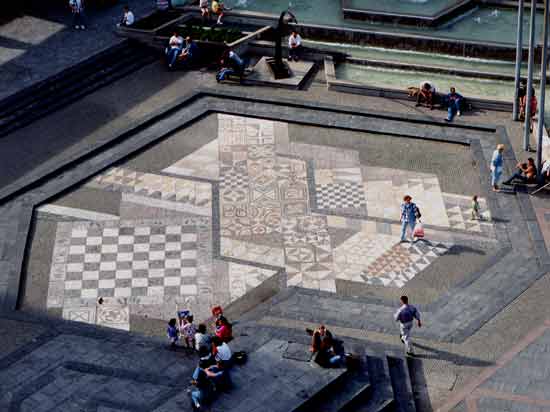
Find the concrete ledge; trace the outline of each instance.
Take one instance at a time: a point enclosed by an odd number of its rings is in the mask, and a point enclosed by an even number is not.
[[[475,5],[472,0],[463,0],[445,7],[433,14],[429,15],[424,15],[418,14],[383,11],[372,9],[353,8],[348,0],[341,0],[342,7],[342,11],[344,18],[351,19],[356,19],[374,21],[391,22],[395,24],[406,24],[420,26],[426,26],[435,27],[473,8]]]
[[[414,98],[409,96],[407,91],[399,89],[395,89],[373,86],[348,80],[341,80],[336,78],[334,63],[332,59],[325,58],[324,62],[325,66],[325,72],[330,74],[326,77],[327,87],[330,90],[346,93],[366,95],[368,96],[385,97],[395,99],[414,101]],[[504,111],[511,112],[513,104],[510,102],[484,99],[473,97],[466,97],[466,101],[476,109],[481,109],[497,111]]]

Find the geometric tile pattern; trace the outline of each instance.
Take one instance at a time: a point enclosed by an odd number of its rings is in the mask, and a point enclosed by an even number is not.
[[[88,181],[86,186],[101,190],[120,192],[119,216],[50,207],[50,214],[70,214],[76,221],[58,222],[51,267],[47,304],[49,308],[61,308],[64,318],[125,329],[129,327],[130,314],[164,318],[173,316],[176,309],[192,309],[199,320],[215,304],[227,304],[241,298],[278,272],[273,269],[260,268],[255,263],[286,268],[287,285],[335,292],[337,279],[399,288],[451,248],[451,236],[442,229],[453,228],[483,236],[492,236],[494,231],[491,221],[470,221],[471,199],[442,192],[437,175],[397,169],[363,166],[358,150],[296,142],[288,135],[288,124],[260,119],[218,114],[218,133],[216,138],[157,173],[143,173],[124,167],[113,167]],[[429,240],[399,244],[400,205],[404,194],[410,194],[421,210],[425,222],[441,229],[426,232]],[[239,260],[214,259],[212,247],[219,244],[221,256]],[[218,205],[219,221],[212,220],[212,204]],[[212,244],[213,223],[218,237]],[[105,298],[103,305],[97,305],[97,297]],[[486,200],[480,199],[482,210],[486,210]],[[212,200],[216,188],[220,197]]]
[[[195,226],[184,226],[177,224],[168,226],[151,225],[103,227],[97,224],[86,223],[73,225],[70,240],[66,266],[65,291],[72,291],[71,298],[119,297],[165,295],[196,295],[197,237]]]
[[[252,289],[262,284],[266,280],[273,276],[276,272],[272,270],[260,268],[257,267],[230,262],[228,271],[229,277],[231,300],[235,300],[243,296]]]
[[[397,243],[368,266],[362,276],[367,283],[388,286],[403,287],[406,282],[410,280],[416,275],[432,263],[435,259],[444,254],[449,250],[449,245],[441,243],[432,243],[429,241],[418,241],[415,243]]]
[[[209,179],[212,180],[219,180],[219,144],[216,138],[214,140],[198,149],[190,156],[186,156],[162,171],[168,173],[185,176],[189,176]]]
[[[344,183],[320,185],[316,185],[316,189],[317,207],[320,209],[337,209],[341,208],[346,209],[357,209],[364,208],[366,204],[365,198],[363,193],[363,189],[361,184],[353,182]]]
[[[137,172],[130,169],[119,167],[114,167],[104,172],[87,182],[87,186],[106,190],[117,191],[121,191],[127,193],[133,193],[148,197],[175,202],[188,203],[195,206],[211,207],[211,185],[208,183],[199,182],[162,175],[147,173]]]
[[[362,167],[365,184],[365,191],[367,204],[368,216],[394,220],[399,220],[400,214],[400,205],[405,194],[412,196],[413,200],[420,209],[425,220],[432,225],[446,228],[450,227],[441,190],[437,176],[430,174],[387,168]]]
[[[486,199],[478,197],[478,201],[480,206],[482,220],[472,219],[472,199],[469,197],[453,194],[444,193],[443,197],[450,226],[453,229],[465,230],[465,231],[477,233],[481,233],[487,236],[494,237],[494,230],[492,225],[490,212],[487,206]]]
[[[353,235],[333,250],[334,260],[334,269],[337,274],[337,278],[340,279],[364,283],[366,279],[362,276],[367,268],[399,242],[399,237],[363,230]]]

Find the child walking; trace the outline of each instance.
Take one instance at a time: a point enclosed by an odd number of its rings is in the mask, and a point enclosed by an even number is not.
[[[193,322],[193,315],[188,315],[181,320],[180,329],[181,332],[184,337],[186,344],[187,348],[195,348],[195,334],[197,331],[195,324]]]
[[[471,221],[472,220],[482,220],[483,218],[481,214],[479,200],[478,202],[478,197],[479,196],[475,195],[472,198]]]

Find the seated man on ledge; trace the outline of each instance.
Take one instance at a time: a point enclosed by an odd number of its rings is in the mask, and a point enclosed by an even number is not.
[[[449,92],[445,98],[445,102],[448,108],[448,114],[446,120],[447,122],[451,122],[456,114],[457,116],[461,116],[461,107],[463,96],[457,93],[455,87],[451,87]]]
[[[177,61],[182,63],[184,66],[188,66],[197,60],[198,55],[199,51],[197,44],[196,44],[189,35],[185,39],[185,46],[180,54],[177,59]]]
[[[427,106],[432,110],[434,109],[434,98],[436,93],[436,89],[434,85],[428,81],[423,81],[420,86],[417,96],[416,106],[420,106],[423,100]]]
[[[545,160],[542,165],[541,169],[541,173],[538,180],[539,180],[538,184],[544,184],[548,181],[550,181],[550,160]]]
[[[536,183],[537,175],[537,169],[533,158],[528,158],[527,163],[517,163],[517,171],[507,180],[502,183],[506,185],[511,185],[514,180],[518,180],[524,183]]]
[[[228,48],[223,54],[221,58],[220,63],[221,69],[216,75],[217,82],[225,81],[227,77],[231,75],[238,75],[241,79],[244,74],[246,68],[246,64],[243,59],[232,50]]]
[[[183,45],[184,41],[182,37],[175,30],[169,41],[168,47],[165,49],[165,53],[168,65],[168,68],[172,68],[183,49]]]

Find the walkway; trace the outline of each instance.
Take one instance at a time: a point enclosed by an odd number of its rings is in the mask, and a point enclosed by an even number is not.
[[[95,146],[106,144],[124,130],[163,107],[181,99],[184,94],[191,93],[197,84],[208,87],[215,85],[212,72],[167,73],[157,65],[152,65],[116,83],[108,89],[103,89],[64,109],[8,136],[0,142],[2,160],[9,170],[0,184],[4,190],[26,184],[52,171],[61,164],[89,152]],[[418,340],[421,346],[418,351],[426,372],[428,384],[426,396],[432,407],[443,404],[452,390],[460,390],[474,377],[496,362],[533,329],[543,324],[550,310],[550,276],[546,274],[462,343],[443,343],[428,339]],[[321,72],[306,92],[290,92],[250,87],[244,88],[228,85],[217,86],[218,90],[231,92],[243,91],[251,95],[269,98],[293,99],[335,104],[405,115],[420,115],[431,116],[440,122],[445,113],[425,111],[408,102],[327,92]],[[456,121],[503,125],[520,159],[526,156],[517,147],[520,133],[518,125],[509,121],[509,114],[486,112],[467,115]],[[398,345],[397,338],[387,331],[367,333],[352,324],[338,330],[336,325],[328,325],[342,336],[349,336],[394,346]],[[267,315],[258,323],[273,324],[278,321],[280,327],[301,328],[308,325],[299,322],[299,318],[283,317],[275,319]],[[33,338],[33,331],[22,326],[8,328],[19,337],[9,340],[11,347]],[[470,393],[480,398],[489,396],[487,390],[504,392],[496,387],[484,388],[482,393],[476,385]],[[504,205],[517,199],[502,194],[496,199]],[[152,324],[143,332],[158,333],[159,324]],[[319,133],[319,138],[330,142],[332,132]],[[261,110],[260,104],[249,104],[247,110]],[[536,198],[533,202],[536,210],[545,208]],[[209,129],[200,128],[200,132],[211,133]],[[371,127],[380,126],[373,119]],[[546,217],[546,212],[542,211],[539,216]],[[39,268],[36,273],[43,273],[44,269]],[[82,119],[80,123],[74,122],[75,118]],[[140,85],[139,89],[127,85]],[[428,302],[432,296],[424,296]],[[186,142],[193,142],[193,136]],[[59,130],[66,132],[60,136]],[[380,150],[381,156],[386,152]],[[442,137],[446,132],[442,129]]]
[[[57,73],[91,56],[124,40],[115,34],[114,29],[122,14],[122,5],[100,10],[89,10],[87,14],[88,19],[87,30],[78,31],[71,27],[72,16],[68,7],[61,7],[59,2],[50,2],[42,9],[37,6],[37,11],[14,19],[6,24],[0,25],[0,100],[18,91]],[[132,0],[128,2],[137,18],[151,12],[154,3],[150,0]]]

